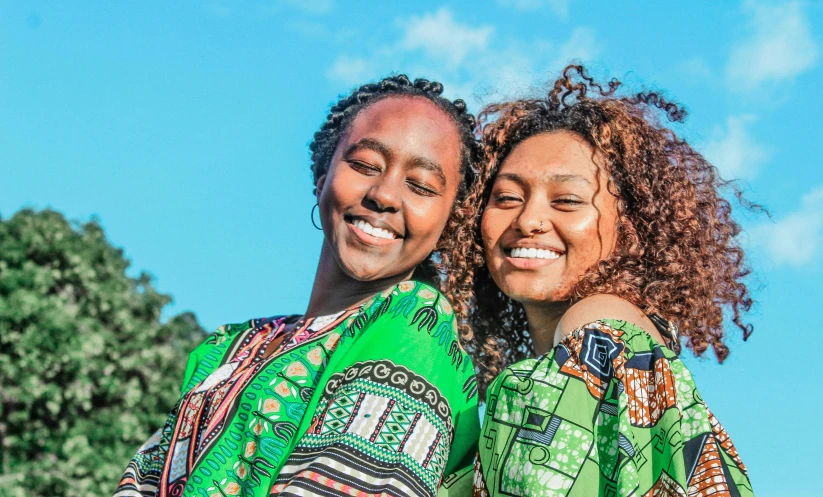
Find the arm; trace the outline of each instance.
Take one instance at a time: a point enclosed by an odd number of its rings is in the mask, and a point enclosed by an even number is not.
[[[557,346],[563,338],[575,330],[604,317],[621,320],[634,324],[642,329],[660,343],[665,343],[656,328],[644,312],[629,302],[619,297],[606,294],[601,294],[585,298],[574,304],[565,312],[557,326],[553,345]]]
[[[137,451],[128,464],[113,497],[127,497],[139,494],[146,496],[154,495],[158,492],[157,483],[167,456],[168,437],[177,421],[179,405],[179,401],[166,418],[165,426],[157,430]],[[217,369],[226,351],[227,345],[233,335],[250,327],[252,322],[222,326],[203,341],[189,356],[181,387],[181,395],[185,394]]]

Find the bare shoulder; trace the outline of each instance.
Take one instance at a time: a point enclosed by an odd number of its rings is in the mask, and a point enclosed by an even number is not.
[[[559,342],[563,337],[582,326],[601,319],[614,319],[626,321],[640,327],[659,343],[665,343],[654,325],[644,313],[633,304],[617,296],[605,294],[600,294],[585,298],[571,306],[565,313],[558,324],[555,334],[555,343]]]

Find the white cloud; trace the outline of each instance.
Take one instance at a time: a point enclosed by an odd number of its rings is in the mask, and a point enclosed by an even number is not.
[[[434,14],[428,14],[419,18],[415,17],[404,23],[405,34],[400,44],[405,50],[414,50],[421,49],[430,57],[434,59],[443,59],[449,66],[455,66],[461,63],[470,52],[486,50],[488,42],[494,31],[494,27],[486,26],[473,27],[457,23],[449,10],[442,8]]]
[[[367,81],[374,77],[371,63],[363,58],[351,57],[344,55],[340,55],[336,59],[332,66],[326,71],[326,77],[333,80],[340,81],[348,85],[356,85]]]
[[[569,0],[497,0],[498,5],[505,7],[512,7],[517,10],[528,11],[538,10],[546,6],[556,15],[562,18],[567,18],[569,9]]]
[[[514,96],[538,81],[545,80],[547,75],[540,62],[549,59],[552,49],[550,45],[537,43],[525,44],[514,43],[503,49],[490,50],[476,61],[476,69],[471,76],[475,85],[482,83],[507,96]]]
[[[778,265],[787,265],[800,267],[813,261],[823,245],[823,186],[818,186],[803,197],[800,209],[788,215],[776,222],[762,225],[752,230],[751,239],[753,244],[766,252],[774,263]]]
[[[728,117],[725,129],[716,128],[714,132],[714,139],[705,146],[705,155],[719,170],[723,179],[751,179],[757,174],[759,165],[768,157],[768,151],[754,139],[750,135],[748,126],[756,121],[755,116],[748,114]]]
[[[526,42],[509,37],[501,39],[492,26],[467,24],[457,21],[448,9],[442,8],[435,12],[398,20],[397,40],[357,54],[340,55],[327,72],[327,77],[333,81],[340,81],[350,85],[383,76],[392,72],[403,71],[411,77],[424,77],[442,82],[449,98],[463,98],[477,111],[475,104],[488,100],[521,96],[524,91],[543,86],[548,79],[557,75],[570,59],[590,60],[600,54],[601,48],[593,29],[581,27],[573,30],[567,38],[558,41],[534,40]]]
[[[764,83],[772,83],[787,80],[810,68],[816,63],[818,56],[818,48],[812,36],[809,22],[799,2],[772,4],[749,1],[744,6],[750,17],[751,34],[749,38],[733,47],[726,68],[726,74],[729,84],[735,87],[754,88]]]
[[[558,48],[557,55],[554,66],[558,68],[562,68],[572,61],[590,61],[598,56],[602,50],[597,40],[595,31],[593,29],[584,27],[579,27],[574,29],[569,39]]]

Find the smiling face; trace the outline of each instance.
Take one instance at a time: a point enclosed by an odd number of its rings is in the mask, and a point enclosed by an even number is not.
[[[581,137],[569,132],[558,131],[539,134],[524,140],[513,149],[501,166],[483,215],[481,227],[487,265],[494,281],[506,295],[523,304],[563,301],[588,268],[610,254],[616,241],[617,207],[616,198],[608,192],[606,172],[593,161],[593,149]]]
[[[446,224],[458,190],[461,155],[460,135],[451,117],[433,103],[422,97],[389,97],[371,105],[359,113],[341,139],[332,158],[328,172],[319,178],[317,185],[319,210],[326,243],[331,250],[340,269],[350,277],[360,281],[368,281],[399,276],[406,278],[434,249]]]

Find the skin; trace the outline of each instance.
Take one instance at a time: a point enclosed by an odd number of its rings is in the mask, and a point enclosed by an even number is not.
[[[399,282],[409,279],[415,268],[434,250],[449,217],[458,190],[461,153],[460,135],[451,117],[427,99],[416,97],[391,97],[376,102],[360,112],[341,139],[331,160],[329,170],[317,180],[317,197],[324,241],[306,316],[328,315],[346,309]],[[373,236],[354,225],[359,221],[365,221],[375,227],[387,230],[394,235],[390,240]]]
[[[523,305],[529,322],[529,329],[537,354],[545,353],[576,327],[599,318],[609,317],[631,321],[659,337],[653,325],[640,310],[622,299],[607,295],[589,297],[570,307],[568,293],[591,266],[610,255],[616,243],[618,221],[617,198],[607,190],[608,179],[600,158],[589,144],[576,134],[564,130],[535,135],[518,144],[504,161],[496,178],[480,224],[487,265],[494,281],[506,295]],[[547,250],[558,257],[547,259],[526,259],[511,256],[512,248],[533,248]]]

